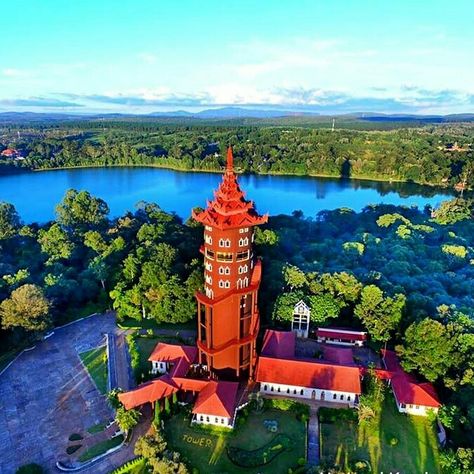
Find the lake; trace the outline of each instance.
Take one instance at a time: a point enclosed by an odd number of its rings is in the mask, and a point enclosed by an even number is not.
[[[173,211],[185,219],[189,217],[191,208],[197,206],[205,207],[206,199],[212,198],[214,191],[221,179],[221,174],[211,173],[183,172],[147,167],[117,167],[113,168],[86,168],[22,173],[0,177],[0,200],[13,203],[25,222],[44,222],[54,218],[54,207],[62,198],[67,189],[86,190],[108,202],[113,217],[134,209],[134,205],[141,200],[155,202],[165,211]],[[314,216],[321,210],[348,207],[358,211],[369,204],[380,203],[422,207],[430,203],[434,207],[454,193],[448,190],[409,183],[394,183],[349,179],[287,176],[243,175],[238,178],[248,198],[255,201],[260,212],[274,215],[282,213],[289,214],[295,210],[302,210],[306,216]]]

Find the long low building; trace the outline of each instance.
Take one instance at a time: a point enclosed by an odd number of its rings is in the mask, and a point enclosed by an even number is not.
[[[294,332],[267,330],[265,334],[261,354],[258,361],[256,380],[260,383],[260,391],[265,394],[286,396],[297,398],[319,400],[346,404],[353,407],[357,404],[361,391],[361,373],[359,368],[352,363],[346,365],[327,361],[308,360],[295,358],[295,347],[296,341]]]
[[[260,391],[267,394],[282,395],[299,398],[318,400],[339,403],[346,403],[351,407],[355,406],[361,393],[360,372],[359,367],[353,367],[329,364],[315,361],[281,359],[262,356],[258,360],[257,380],[260,384]]]

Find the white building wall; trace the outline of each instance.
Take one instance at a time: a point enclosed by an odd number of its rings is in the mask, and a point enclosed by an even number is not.
[[[438,412],[438,408],[423,406],[424,405],[403,404],[397,403],[397,406],[400,413],[406,413],[411,415],[424,416],[428,416],[429,412],[432,411],[436,414]]]
[[[328,390],[324,390],[316,388],[312,388],[264,382],[260,382],[260,392],[264,394],[285,396],[292,398],[306,399],[323,400],[328,402],[341,403],[346,403],[353,407],[357,398],[357,394],[349,392],[334,391]]]
[[[169,366],[170,365],[165,362],[157,361],[152,361],[152,373],[155,374],[159,373],[160,374],[164,374],[168,372]]]
[[[192,423],[202,424],[207,425],[212,425],[224,427],[233,427],[232,420],[226,417],[216,417],[215,415],[211,415],[202,413],[196,413],[192,419]]]
[[[361,347],[364,345],[364,341],[359,340],[347,341],[342,341],[336,340],[322,336],[318,336],[316,340],[320,343],[335,344],[335,345],[354,346]]]

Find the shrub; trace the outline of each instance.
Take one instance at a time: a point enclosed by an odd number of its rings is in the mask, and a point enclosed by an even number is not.
[[[68,441],[79,441],[83,439],[83,436],[77,433],[74,433],[70,435],[68,439],[70,440]]]
[[[121,466],[120,466],[114,470],[110,473],[108,474],[126,474],[134,472],[143,472],[139,469],[144,468],[145,468],[146,464],[146,459],[142,457],[139,457],[127,462]]]
[[[66,448],[66,452],[68,455],[72,455],[73,454],[81,448],[83,446],[80,444],[76,444],[78,445],[73,445],[69,446]]]
[[[29,463],[31,464],[24,465],[18,468],[16,472],[16,474],[44,474],[44,469],[39,465],[35,463]]]
[[[394,447],[394,446],[398,445],[399,441],[398,438],[394,437],[391,437],[389,441],[390,446]]]
[[[247,468],[258,467],[267,464],[284,451],[292,449],[293,445],[291,438],[283,434],[277,434],[270,442],[258,449],[250,451],[235,447],[228,447],[227,452],[228,456],[232,463],[240,467]]]

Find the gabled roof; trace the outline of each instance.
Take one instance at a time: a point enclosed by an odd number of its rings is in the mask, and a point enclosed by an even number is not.
[[[262,347],[261,354],[265,356],[274,357],[285,359],[293,358],[295,355],[295,350],[296,336],[294,332],[290,331],[286,331],[266,330]]]
[[[189,363],[193,363],[195,361],[197,354],[197,348],[193,346],[187,346],[183,345],[171,344],[160,342],[156,346],[148,359],[150,361],[171,362],[175,362],[179,359],[184,357]]]
[[[168,375],[164,375],[158,379],[153,380],[140,385],[140,386],[133,390],[118,394],[119,401],[122,403],[127,410],[148,403],[154,402],[157,400],[171,395],[179,389]]]
[[[223,180],[214,194],[214,200],[208,201],[206,210],[199,213],[193,211],[192,215],[195,220],[204,224],[223,229],[257,225],[267,222],[268,215],[261,216],[256,211],[252,201],[247,201],[244,194],[240,188],[233,166],[233,156],[231,147],[229,147],[227,153],[227,163],[225,172],[223,176]]]
[[[222,417],[233,418],[236,406],[236,399],[238,387],[238,383],[234,382],[214,381],[210,381],[200,392],[194,405],[193,413],[205,414]]]
[[[345,340],[367,340],[367,333],[364,331],[359,331],[351,329],[341,328],[337,328],[329,327],[327,328],[317,328],[316,335],[322,337],[328,337],[340,339]]]
[[[308,305],[302,300],[301,300],[294,306],[294,310],[296,310],[298,308],[304,308],[302,309],[306,312],[310,312],[310,309]]]
[[[392,379],[392,388],[396,398],[399,403],[424,406],[437,408],[441,406],[440,402],[433,386],[429,383],[418,383],[415,378],[410,376],[407,374],[397,374]]]
[[[393,374],[391,378],[392,388],[396,398],[399,403],[424,406],[438,408],[441,404],[434,387],[431,383],[425,382],[420,382],[412,375],[405,372],[401,366],[397,356],[395,352],[390,350],[382,350],[383,360],[386,367]]]
[[[357,394],[361,394],[360,373],[359,368],[325,363],[315,361],[297,360],[285,360],[262,356],[258,360],[257,377],[257,381],[261,383],[266,382],[300,387],[313,388],[353,393]]]

